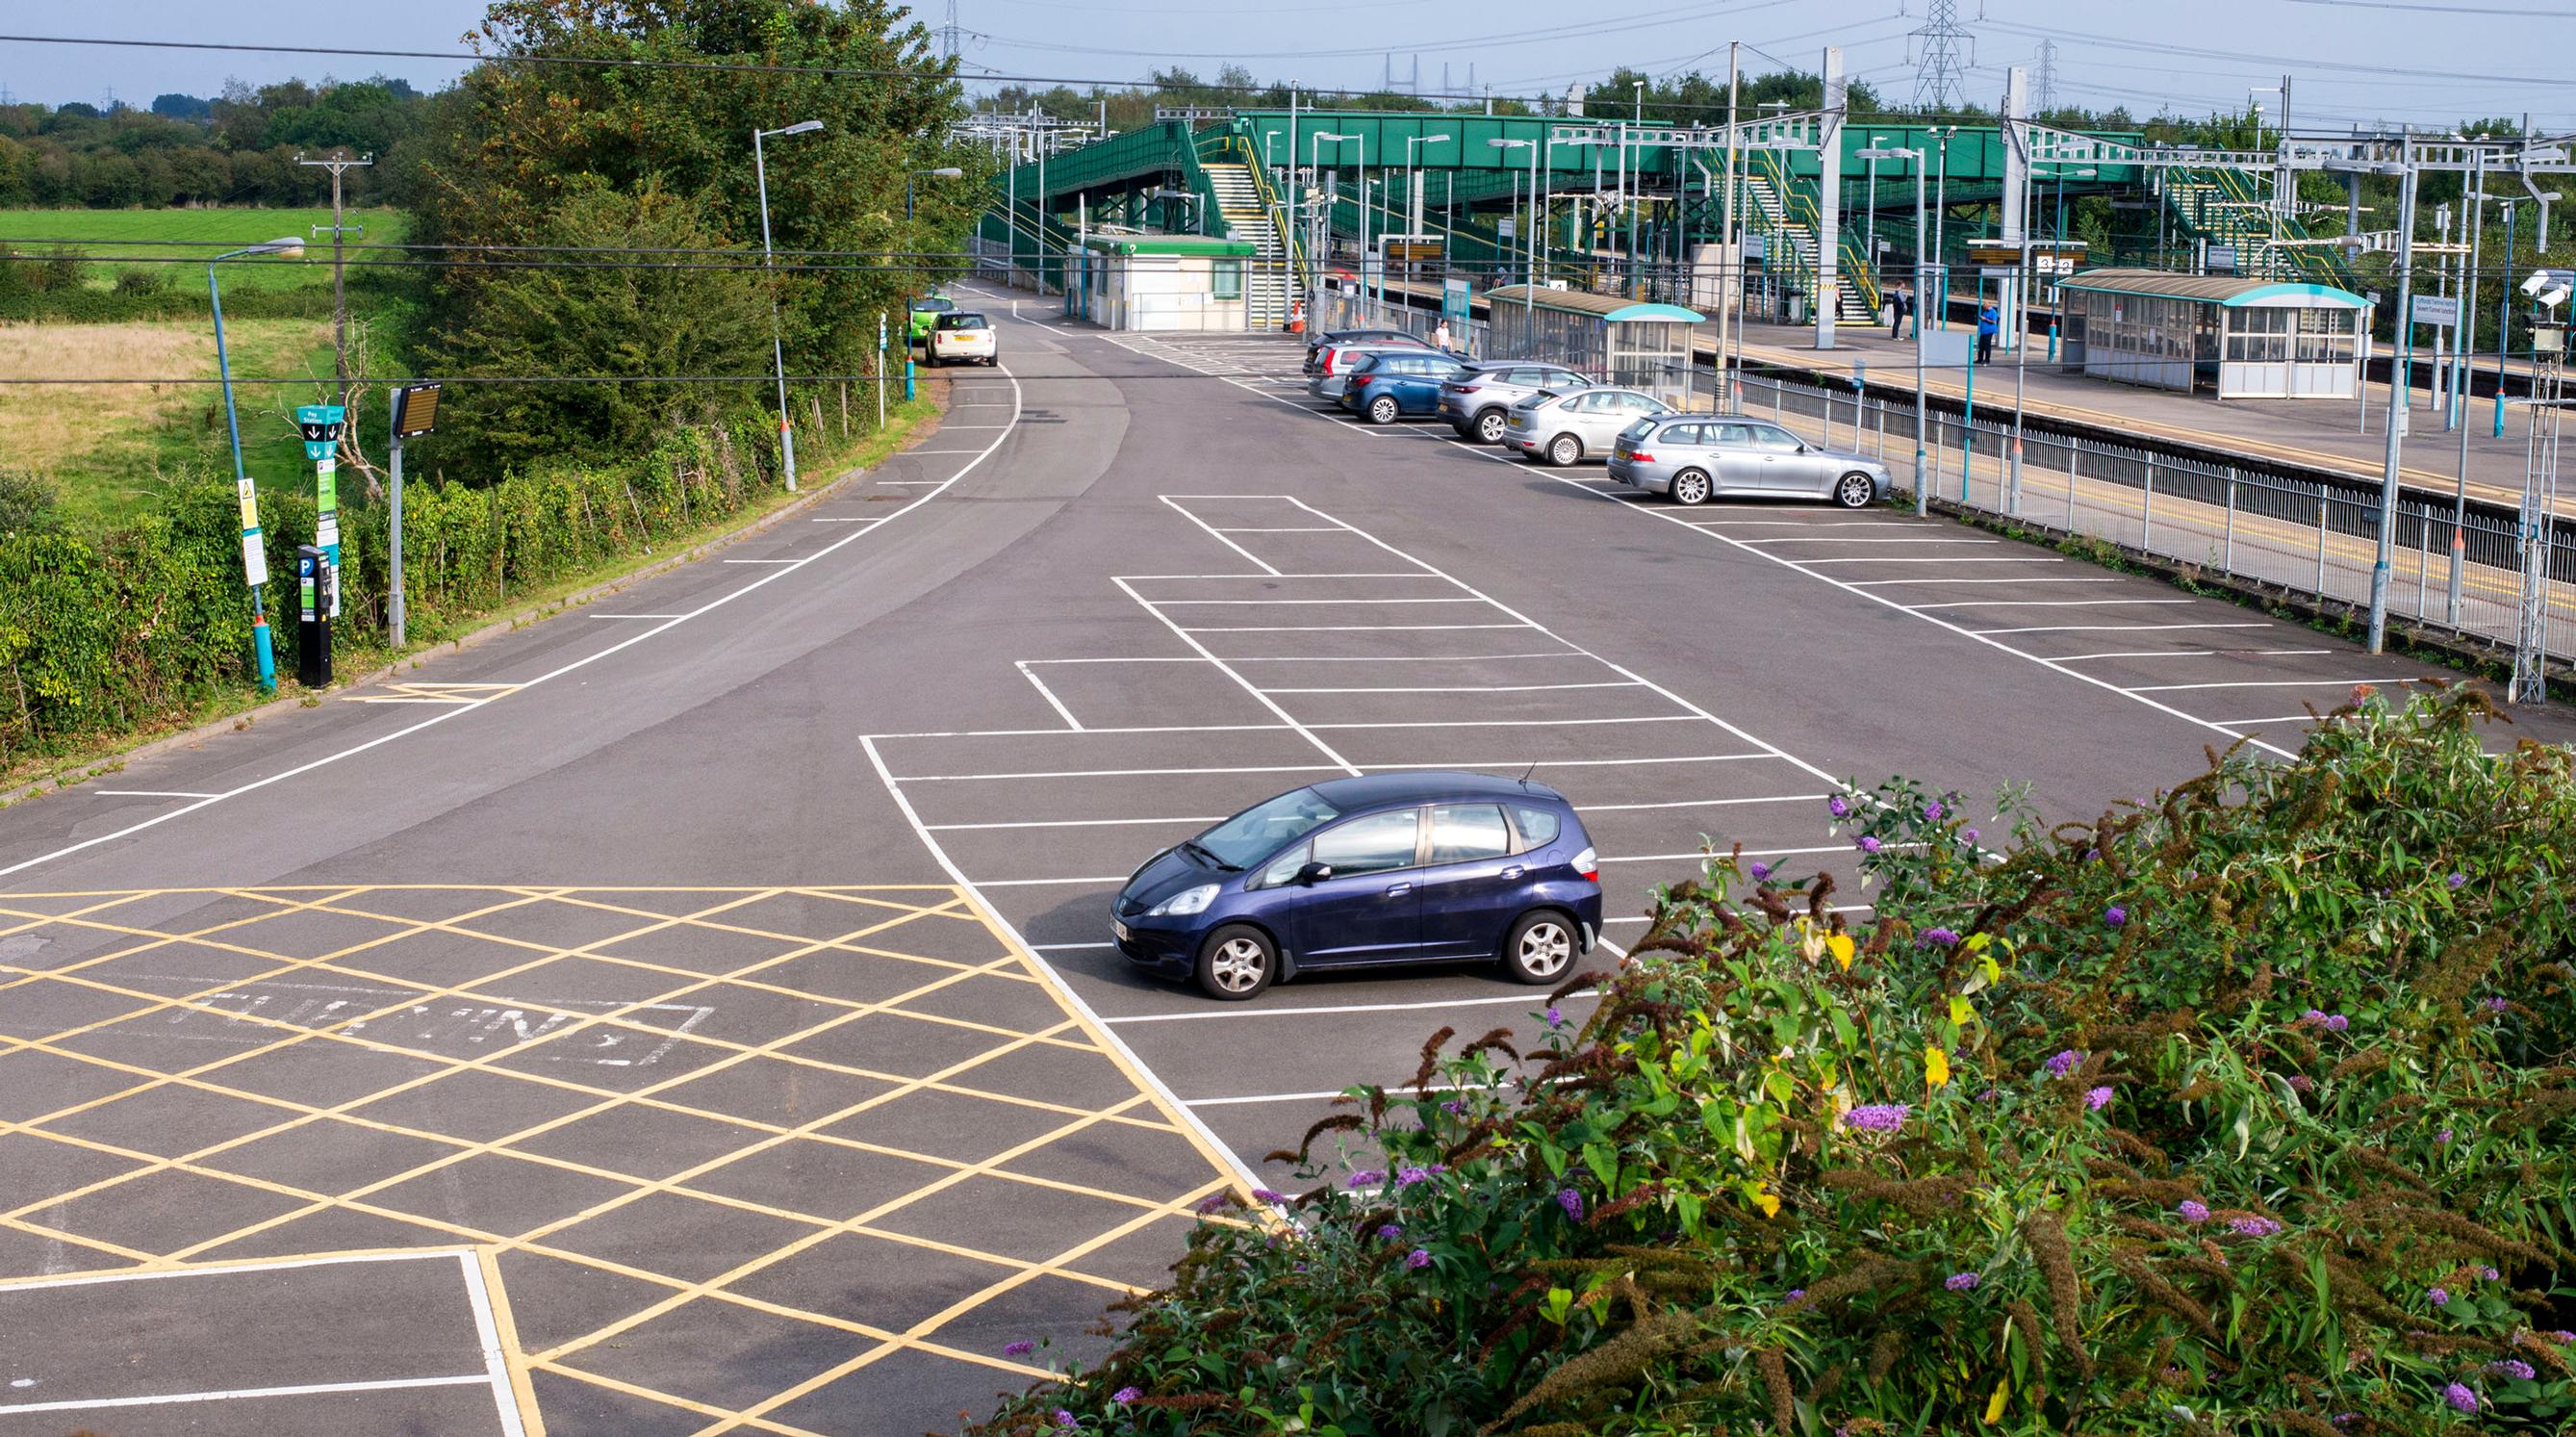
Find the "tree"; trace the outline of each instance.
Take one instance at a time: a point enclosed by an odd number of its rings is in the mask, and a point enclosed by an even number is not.
[[[447,374],[512,382],[453,386],[444,427],[488,458],[505,462],[567,452],[633,457],[673,425],[723,404],[728,391],[681,383],[523,383],[548,376],[651,376],[756,374],[763,368],[769,337],[767,289],[752,252],[734,246],[725,260],[698,258],[680,264],[652,252],[724,248],[727,240],[695,201],[649,182],[632,195],[592,178],[569,184],[529,243],[630,253],[588,266],[500,267],[471,287],[469,303],[449,318]]]
[[[823,132],[770,141],[767,192],[777,248],[831,253],[779,278],[777,292],[789,372],[855,373],[875,348],[875,311],[901,311],[906,297],[954,270],[954,261],[911,257],[952,254],[980,208],[982,188],[971,182],[921,187],[915,219],[905,217],[909,172],[956,164],[980,179],[991,157],[945,138],[962,105],[948,65],[931,58],[928,31],[890,0],[823,6],[792,0],[499,0],[475,40],[488,59],[462,78],[451,101],[432,106],[411,191],[414,242],[432,245],[522,245],[547,232],[555,208],[591,183],[634,197],[651,190],[687,198],[707,242],[749,249],[761,236],[751,132],[814,119]],[[424,295],[432,357],[453,369],[485,364],[482,287],[508,281],[511,270],[445,270]],[[510,58],[521,53],[873,71],[867,78],[776,70],[519,65]],[[599,437],[519,431],[540,445]]]

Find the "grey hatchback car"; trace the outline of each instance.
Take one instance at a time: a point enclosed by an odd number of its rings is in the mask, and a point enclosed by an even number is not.
[[[1502,443],[1506,437],[1509,408],[1543,390],[1563,394],[1593,386],[1591,378],[1562,366],[1515,360],[1490,360],[1442,385],[1436,416],[1452,425],[1461,438],[1484,443]]]
[[[1507,417],[1504,445],[1528,457],[1561,467],[1606,454],[1621,431],[1642,418],[1673,414],[1671,407],[1638,390],[1602,386],[1563,395],[1543,391],[1513,406]]]
[[[1681,505],[1697,505],[1719,495],[1828,500],[1845,508],[1858,509],[1887,498],[1893,484],[1886,465],[1867,456],[1813,446],[1778,425],[1747,419],[1721,419],[1703,415],[1675,415],[1632,424],[1617,436],[1607,464],[1611,479],[1669,497]]]

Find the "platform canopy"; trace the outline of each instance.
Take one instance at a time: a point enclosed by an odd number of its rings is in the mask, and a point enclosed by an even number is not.
[[[2260,306],[2369,308],[2371,302],[2363,296],[2330,286],[2225,276],[2179,274],[2157,270],[2104,268],[2085,271],[2059,283],[2060,290],[2147,296],[2214,304],[2226,308]]]
[[[1624,323],[1654,321],[1694,324],[1705,322],[1705,315],[1677,305],[1633,301],[1621,296],[1540,287],[1533,293],[1529,285],[1512,285],[1493,289],[1485,296],[1491,305],[1512,304],[1592,317],[1603,323]]]

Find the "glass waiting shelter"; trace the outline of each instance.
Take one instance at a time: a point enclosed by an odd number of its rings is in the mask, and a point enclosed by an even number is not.
[[[1690,407],[1692,343],[1703,315],[1676,305],[1636,302],[1620,296],[1512,284],[1486,293],[1490,331],[1489,351],[1492,357],[1543,360],[1560,363],[1618,385],[1638,389],[1678,407]]]
[[[2369,356],[2369,299],[2325,285],[2132,269],[2095,269],[2075,275],[2057,286],[2068,324],[2063,339],[2064,362],[2093,377],[2188,392],[2207,384],[2219,398],[2354,398]]]

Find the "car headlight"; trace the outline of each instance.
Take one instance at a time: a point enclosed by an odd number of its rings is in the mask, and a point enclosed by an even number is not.
[[[1148,916],[1187,916],[1204,912],[1219,891],[1219,884],[1205,884],[1188,889],[1165,900],[1151,909]]]

